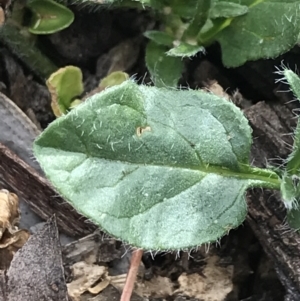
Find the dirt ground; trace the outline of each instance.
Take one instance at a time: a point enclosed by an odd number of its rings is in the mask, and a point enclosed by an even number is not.
[[[177,254],[156,254],[148,251],[144,254],[134,295],[132,300],[147,300],[258,301],[280,301],[287,300],[286,289],[278,277],[278,266],[274,264],[274,259],[265,253],[258,232],[253,231],[253,226],[248,221],[215,244],[203,246],[188,253],[181,252]],[[126,72],[140,83],[149,83],[150,79],[144,61],[145,46],[147,41],[141,33],[156,26],[150,14],[133,10],[117,10],[93,11],[83,8],[78,11],[74,6],[75,20],[70,27],[58,33],[38,38],[38,43],[42,50],[58,67],[73,65],[80,67],[84,76],[85,94],[96,88],[100,80],[112,71],[120,70]],[[40,236],[41,230],[44,235],[31,242],[35,246],[31,251],[42,270],[46,256],[53,256],[41,247],[47,243],[40,240],[45,238],[45,233],[52,232],[52,248],[63,254],[61,261],[55,257],[51,262],[57,262],[58,273],[62,273],[60,282],[67,283],[69,293],[74,300],[119,300],[122,287],[129,264],[131,248],[107,237],[91,226],[86,232],[88,236],[78,233],[72,237],[69,233],[61,248],[55,236],[56,223],[50,220],[46,225],[33,217],[35,227],[31,224],[26,228]],[[193,88],[208,88],[216,93],[229,95],[243,110],[263,101],[267,105],[288,103],[293,98],[284,84],[276,82],[279,77],[276,67],[280,67],[282,62],[294,70],[300,61],[299,46],[278,58],[247,63],[239,68],[227,69],[222,65],[220,47],[216,44],[208,48],[206,55],[200,55],[186,61],[186,69],[179,84]],[[50,94],[38,74],[18,57],[5,45],[0,45],[0,91],[15,103],[39,129],[43,129],[55,119],[50,106]],[[18,273],[28,273],[31,258],[26,268],[22,267],[23,257],[10,268],[18,269]],[[260,160],[280,164],[282,158],[265,158],[262,151]],[[12,189],[3,178],[1,187],[17,194],[19,188]],[[10,264],[3,259],[6,253],[0,253],[2,257],[1,269],[8,268]],[[284,216],[280,213],[279,223],[284,224]],[[16,130],[16,135],[22,140],[23,133]],[[7,145],[13,152],[18,153],[14,146]],[[58,230],[63,233],[61,225],[58,221]],[[52,284],[60,287],[60,283]],[[291,127],[296,123],[292,120]],[[41,218],[47,216],[47,211]],[[10,248],[9,254],[14,254]],[[38,254],[37,247],[42,253]],[[292,104],[297,109],[297,104]],[[53,247],[55,241],[57,246]]]

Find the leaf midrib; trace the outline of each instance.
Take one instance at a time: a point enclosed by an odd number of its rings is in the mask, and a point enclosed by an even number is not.
[[[249,172],[244,172],[241,170],[237,171],[231,170],[225,167],[207,164],[203,168],[199,167],[191,166],[190,167],[184,166],[177,166],[157,164],[143,163],[133,162],[122,160],[113,160],[100,157],[92,156],[84,153],[78,152],[70,152],[73,153],[83,154],[87,156],[87,157],[84,161],[89,158],[104,160],[114,162],[119,162],[123,164],[127,164],[139,166],[147,166],[160,167],[198,171],[207,174],[214,174],[225,177],[238,179],[245,180],[249,180],[249,186],[253,187],[259,186],[259,187],[263,186],[263,183],[268,183],[273,187],[277,189],[280,185],[279,178],[276,178],[271,175],[267,176],[258,174],[259,171],[256,167],[255,169],[250,166],[242,165],[238,166],[241,168],[248,168]],[[48,147],[48,149],[52,149],[53,151],[57,151],[57,148]],[[63,150],[64,152],[67,150]]]

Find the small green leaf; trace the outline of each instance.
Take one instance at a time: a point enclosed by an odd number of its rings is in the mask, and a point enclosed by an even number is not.
[[[296,230],[300,230],[300,208],[299,203],[296,208],[293,208],[287,212],[287,220],[290,227]]]
[[[182,42],[177,46],[169,50],[166,54],[170,56],[186,57],[190,57],[195,55],[199,52],[205,53],[205,48],[201,46],[196,45],[192,45]]]
[[[211,6],[212,5],[211,0],[198,0],[196,4],[193,9],[194,9],[194,15],[188,27],[183,36],[184,40],[191,39],[195,39],[201,30],[202,28],[206,23],[208,19]]]
[[[241,5],[236,3],[225,1],[219,1],[214,4],[214,5],[210,11],[209,16],[209,17],[213,19],[216,18],[230,18],[240,16],[246,14],[248,11],[248,7],[244,5]]]
[[[135,246],[153,250],[173,250],[189,248],[216,240],[233,228],[242,223],[246,214],[245,190],[249,187],[260,186],[278,188],[279,182],[277,175],[271,172],[252,168],[248,165],[251,145],[251,130],[242,112],[229,101],[201,91],[167,89],[137,85],[130,80],[95,95],[66,115],[56,120],[39,136],[34,145],[34,153],[48,177],[61,195],[65,197],[78,211],[103,228],[106,232]]]
[[[82,100],[80,99],[76,99],[72,101],[70,105],[69,109],[73,109],[74,108],[82,103]]]
[[[173,13],[185,18],[190,19],[188,18],[193,18],[195,14],[195,8],[197,5],[199,0],[173,0],[171,3],[171,5]]]
[[[291,209],[294,207],[296,201],[297,195],[297,188],[294,181],[292,177],[286,173],[285,173],[283,177],[282,177],[280,190],[281,192],[282,198],[286,208]]]
[[[289,224],[291,228],[298,230],[300,229],[300,206],[299,208],[300,190],[299,180],[300,172],[300,129],[299,120],[295,131],[294,142],[292,153],[288,156],[287,161],[286,170],[281,182],[281,189],[282,198],[286,208],[288,209],[287,218]],[[284,70],[280,72],[288,82],[293,92],[299,101],[300,91],[300,80],[298,76],[292,71],[288,69],[284,69]]]
[[[0,26],[0,44],[8,48],[10,52],[14,55],[27,67],[31,74],[37,77],[44,82],[52,73],[56,71],[58,67],[51,61],[49,57],[44,54],[37,46],[33,44],[31,38],[28,38],[29,32],[27,36],[23,34],[20,30],[19,25],[13,24],[13,22],[6,22],[4,25]]]
[[[172,0],[170,4],[172,8],[172,12],[186,19],[193,19],[196,15],[197,13],[205,13],[206,11],[205,6],[206,8],[207,2],[210,6],[210,0]],[[199,10],[197,9],[201,7],[202,7],[202,12],[201,12],[200,8]]]
[[[129,75],[127,73],[120,71],[116,71],[109,74],[109,75],[102,79],[99,85],[99,86],[101,89],[105,89],[112,86],[118,85],[125,81],[129,79]]]
[[[68,27],[74,20],[74,16],[73,12],[66,7],[54,1],[50,0],[32,0],[28,2],[27,6],[31,9],[32,13],[32,17],[31,24],[29,27],[29,31],[34,34],[49,34],[54,33]]]
[[[292,70],[285,68],[284,69],[282,72],[279,73],[282,73],[290,86],[296,98],[300,101],[300,80],[299,76],[295,74]]]
[[[176,87],[180,78],[181,77],[184,65],[182,59],[178,57],[171,57],[166,55],[167,48],[165,46],[159,45],[154,42],[150,41],[147,46],[146,51],[146,64],[151,76],[153,83],[158,87]]]
[[[300,128],[299,119],[298,122],[294,135],[294,141],[293,148],[292,152],[287,159],[287,164],[286,169],[288,174],[291,175],[295,175],[299,176],[300,174]],[[293,92],[298,100],[300,100],[300,79],[292,70],[286,69],[282,72],[285,78],[288,82]]]
[[[71,104],[75,97],[80,95],[83,91],[82,75],[81,71],[78,67],[70,66],[66,66],[68,67],[61,68],[54,73],[50,76],[46,83],[51,95],[51,100],[52,98],[51,105],[52,109],[56,117],[58,117],[66,113],[71,106]]]
[[[150,30],[152,31],[146,31],[144,34],[144,36],[151,40],[160,45],[169,46],[169,47],[173,46],[174,37],[173,37],[167,33],[160,31]]]
[[[298,18],[300,11],[299,0],[280,1],[270,0],[268,1],[254,1],[249,7],[248,13],[237,18],[224,20],[228,23],[226,28],[219,32],[215,38],[220,43],[222,50],[222,59],[225,66],[230,67],[236,67],[241,65],[250,60],[255,60],[263,58],[274,58],[289,50],[297,44],[299,40],[300,24]]]

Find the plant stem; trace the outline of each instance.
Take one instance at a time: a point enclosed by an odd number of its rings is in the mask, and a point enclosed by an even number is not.
[[[22,35],[17,27],[7,23],[0,27],[0,42],[4,45],[26,65],[33,73],[43,81],[50,76],[51,73],[55,72],[58,68],[53,64],[51,60],[47,57],[36,47],[23,35]]]
[[[269,169],[264,169],[240,164],[240,171],[231,170],[226,168],[221,168],[218,166],[209,165],[205,168],[202,168],[200,171],[207,173],[214,173],[221,176],[227,177],[231,177],[239,179],[252,180],[251,187],[256,187],[272,189],[280,190],[281,180],[279,176],[273,171]]]
[[[198,1],[198,2],[195,8],[195,14],[189,26],[184,34],[184,40],[195,39],[195,38],[199,32],[199,31],[205,24],[208,18],[209,12],[209,10],[211,6],[211,0],[207,0],[203,1]]]
[[[227,19],[221,18],[220,19],[214,20],[214,24],[212,28],[202,34],[201,31],[197,38],[199,45],[201,45],[205,47],[209,46],[211,43],[215,41],[215,36],[224,29],[230,25],[234,18],[225,18]]]
[[[133,290],[137,274],[140,264],[143,253],[143,249],[138,249],[134,251],[133,251],[129,270],[127,276],[124,288],[121,297],[120,301],[130,301],[130,300]]]

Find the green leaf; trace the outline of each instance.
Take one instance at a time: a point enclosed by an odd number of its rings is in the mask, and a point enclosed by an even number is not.
[[[166,54],[170,56],[186,57],[190,57],[195,55],[199,52],[205,52],[205,48],[201,46],[196,45],[192,45],[182,42],[177,46],[169,50]]]
[[[93,96],[66,115],[56,120],[39,136],[34,145],[34,153],[48,177],[61,195],[65,197],[76,209],[110,234],[135,246],[153,250],[173,250],[189,248],[216,240],[233,228],[242,223],[246,214],[245,189],[254,186],[264,186],[278,189],[279,181],[275,173],[252,168],[248,165],[251,142],[251,130],[242,112],[229,101],[201,91],[167,89],[137,85],[133,82],[128,81]]]
[[[78,67],[70,66],[66,66],[68,67],[61,68],[54,73],[50,76],[46,83],[51,95],[51,106],[54,113],[56,117],[58,117],[66,113],[71,106],[71,104],[75,97],[81,95],[83,91],[82,75],[81,71]]]
[[[211,19],[223,17],[221,18],[230,18],[240,16],[246,14],[248,11],[248,7],[244,5],[241,5],[236,3],[225,1],[217,1],[210,11],[209,16]]]
[[[187,29],[184,34],[184,39],[187,40],[191,39],[194,40],[197,36],[201,30],[202,28],[206,23],[208,19],[211,6],[212,5],[211,0],[198,0],[195,6],[193,7],[194,11],[194,15]]]
[[[298,18],[300,11],[299,0],[280,1],[276,0],[270,0],[268,1],[252,1],[247,14],[234,19],[223,21],[231,24],[228,27],[219,32],[215,39],[220,43],[222,50],[222,57],[224,65],[228,67],[236,67],[241,65],[250,60],[255,60],[263,58],[274,58],[287,51],[297,44],[299,39],[300,25]],[[241,4],[247,4],[242,2]]]
[[[297,188],[293,179],[288,173],[285,173],[283,177],[282,177],[280,190],[281,192],[282,198],[286,208],[291,209],[294,207],[297,197],[298,197],[297,192]]]
[[[300,101],[300,80],[299,76],[295,74],[292,70],[285,68],[284,69],[282,72],[279,72],[284,75],[284,76],[291,88],[296,98]]]
[[[298,123],[294,135],[294,143],[292,153],[288,156],[285,174],[282,179],[281,186],[281,190],[282,198],[286,208],[288,209],[287,216],[287,220],[290,227],[299,230],[300,228],[300,208],[299,204],[300,196],[300,187],[299,183],[300,169],[300,125],[298,119]],[[300,99],[300,78],[291,70],[284,68],[284,70],[279,72],[286,79],[290,86],[296,98]]]
[[[76,99],[72,101],[70,105],[69,109],[73,109],[74,108],[83,102],[82,101],[81,99]]]
[[[160,45],[169,46],[169,47],[173,46],[174,37],[167,33],[159,31],[152,30],[150,31],[146,31],[144,34],[144,36],[151,40]]]
[[[172,2],[171,0],[171,5],[173,13],[178,15],[184,18],[189,19],[193,18],[195,15],[195,7],[197,7],[199,2],[199,0],[173,0]],[[203,0],[201,0],[202,3]]]
[[[32,17],[31,24],[29,27],[29,31],[34,34],[49,34],[54,33],[68,27],[74,20],[74,16],[73,12],[63,5],[51,0],[32,0],[28,2],[27,7],[29,7],[32,12]]]
[[[153,8],[151,9],[155,9],[159,10],[163,9],[164,6],[166,6],[166,1],[158,0],[133,0],[139,2],[144,6],[142,7],[147,6]]]
[[[287,159],[287,164],[286,169],[288,174],[291,175],[295,175],[300,176],[300,128],[299,119],[298,122],[294,135],[294,143],[292,152]],[[298,100],[300,100],[300,79],[292,70],[286,69],[282,71],[282,72],[285,78],[288,82],[293,92]]]
[[[165,46],[159,45],[151,41],[147,44],[146,53],[146,64],[151,76],[153,83],[158,87],[176,87],[180,78],[181,77],[184,65],[182,59],[178,57],[171,57],[166,55],[167,48]]]
[[[296,208],[293,208],[287,212],[287,220],[290,227],[296,230],[300,230],[300,206],[298,205],[297,204]]]
[[[112,86],[118,85],[125,81],[129,79],[129,75],[127,73],[120,71],[116,71],[109,74],[109,75],[102,79],[99,85],[100,89],[105,89]]]
[[[44,54],[36,45],[33,45],[32,40],[22,33],[20,29],[16,24],[12,25],[13,22],[6,22],[4,25],[0,26],[0,44],[5,46],[13,54],[29,69],[31,74],[37,77],[44,82],[51,74],[57,70],[57,66],[51,61],[49,57]]]

